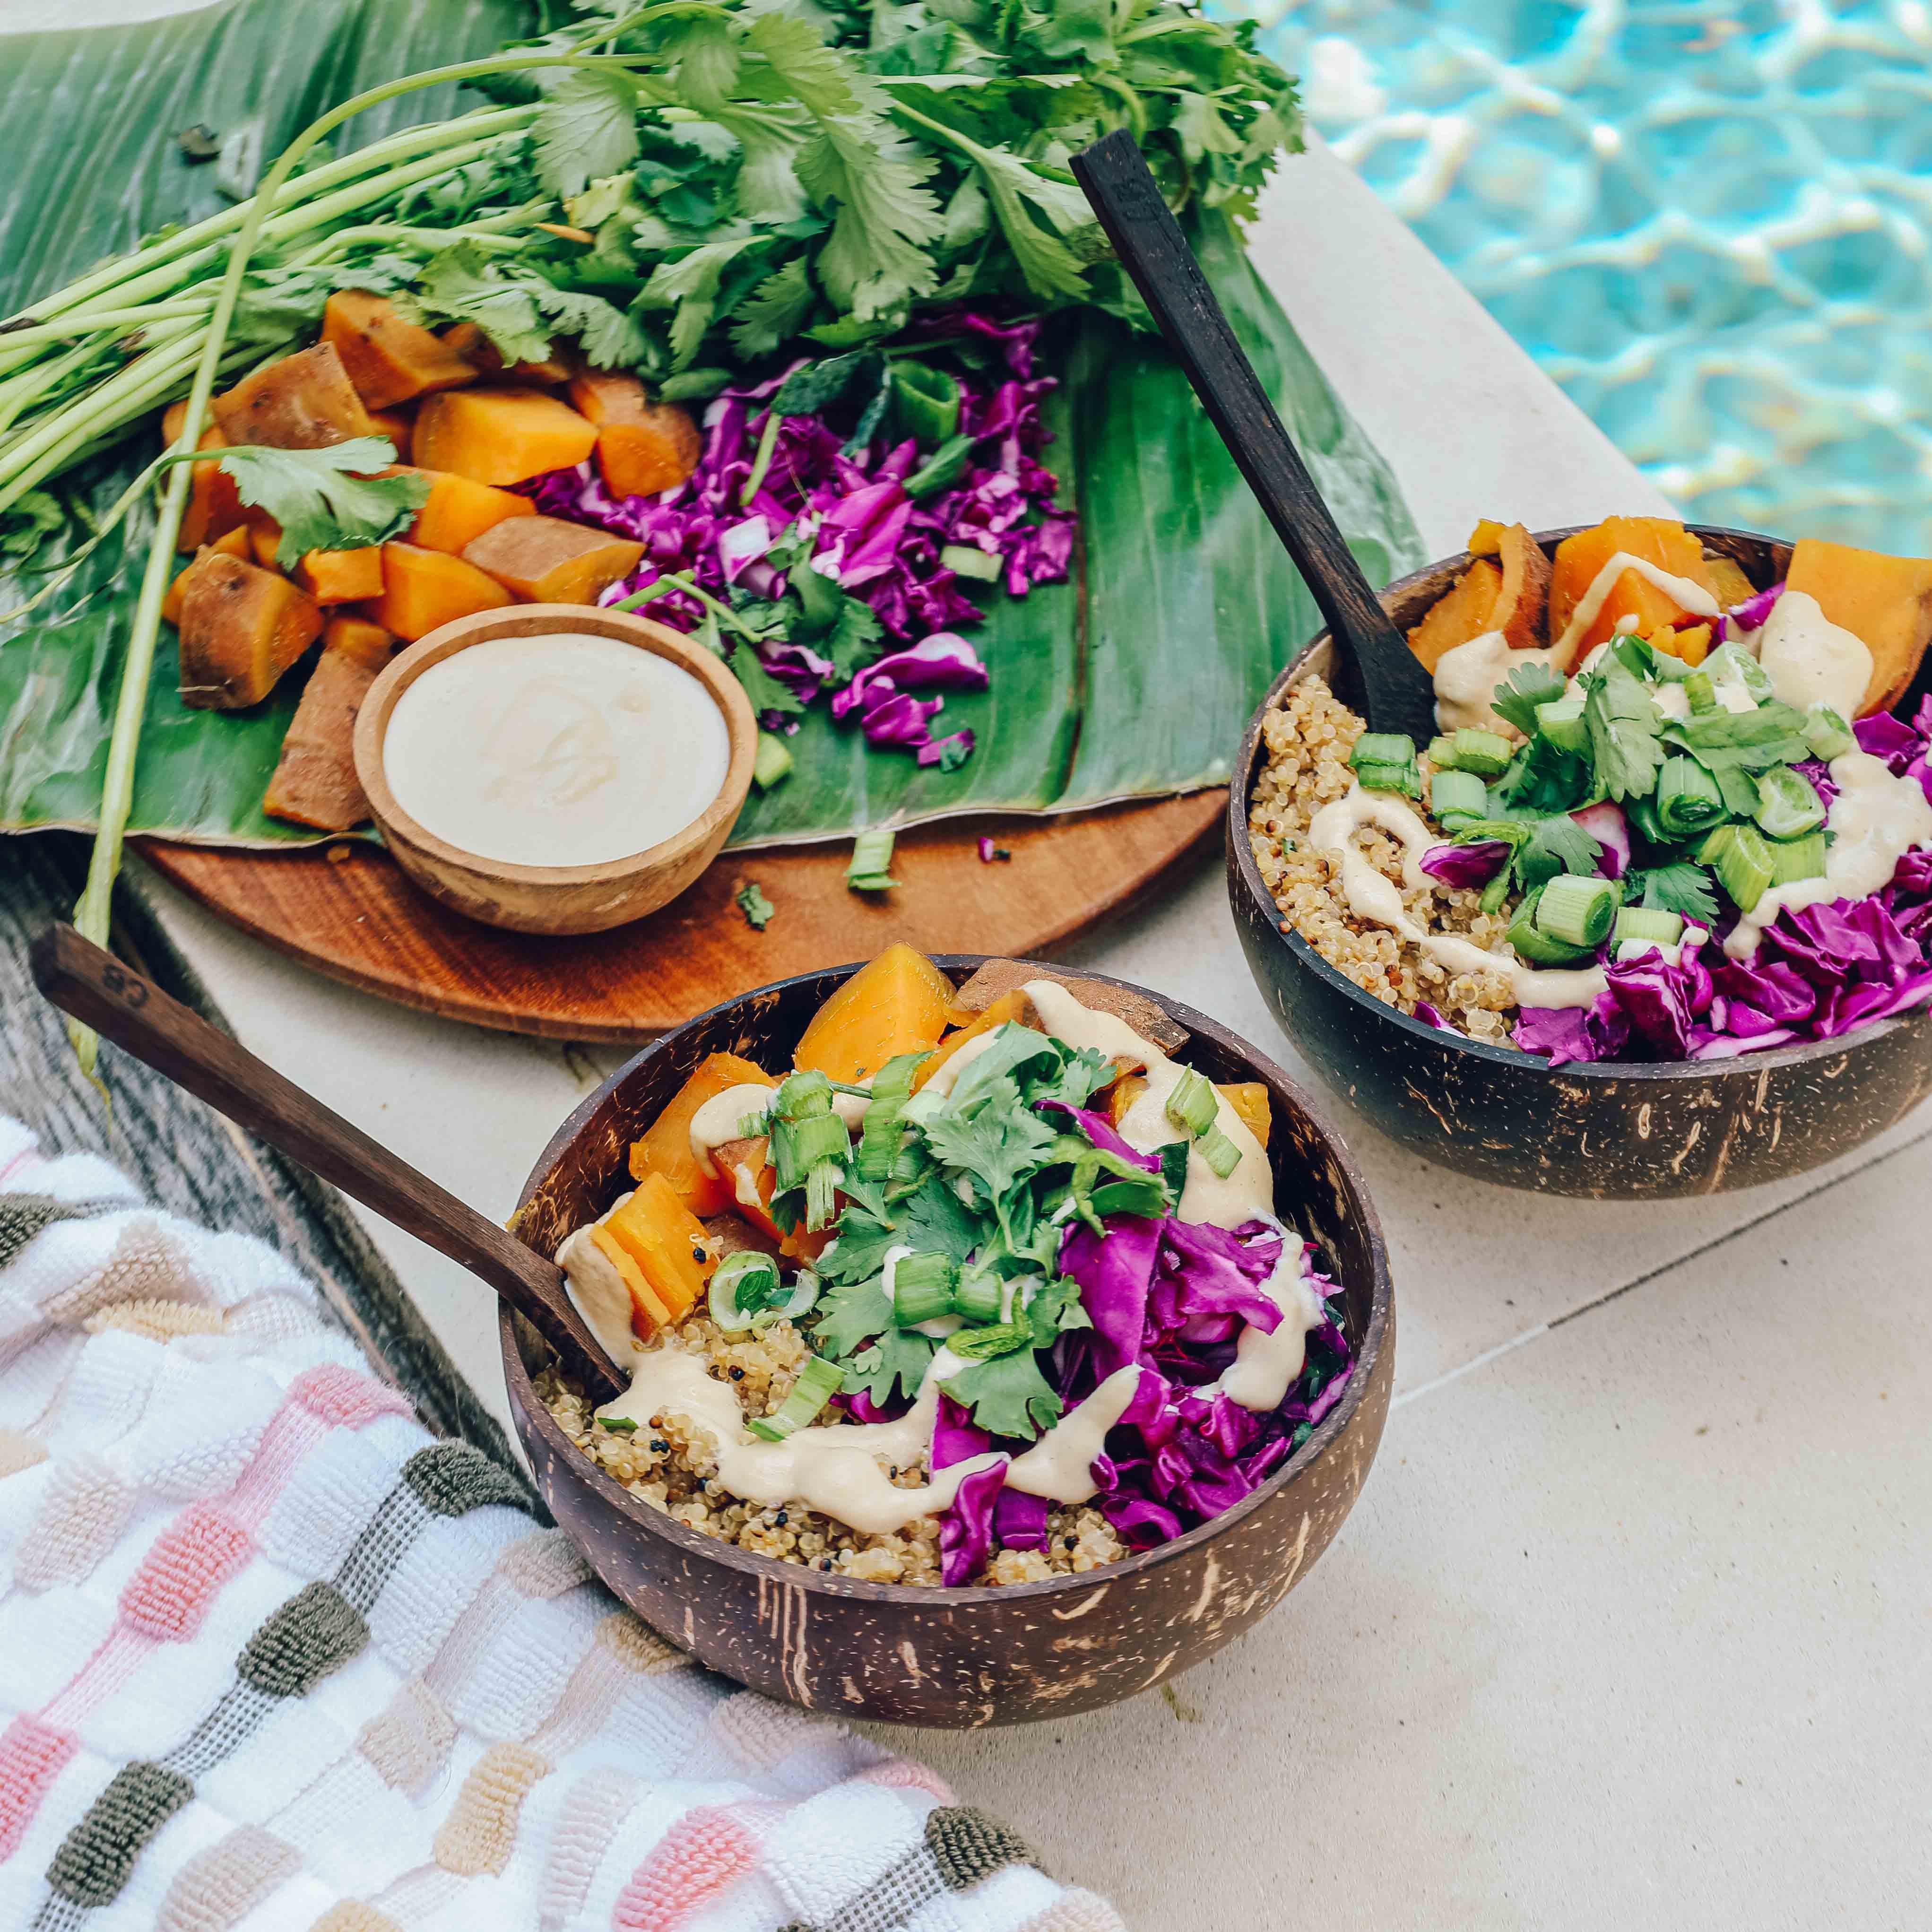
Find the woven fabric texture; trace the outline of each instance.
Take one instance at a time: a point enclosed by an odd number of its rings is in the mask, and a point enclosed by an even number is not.
[[[561,1533],[533,1523],[501,1471],[468,1445],[434,1441],[318,1309],[310,1287],[261,1243],[189,1226],[143,1206],[120,1176],[92,1156],[44,1160],[24,1128],[0,1116],[0,1926],[47,1932],[494,1932],[494,1928],[680,1932],[1122,1932],[1109,1906],[1048,1879],[1011,1831],[953,1802],[938,1778],[822,1719],[766,1701],[703,1671],[616,1603]]]

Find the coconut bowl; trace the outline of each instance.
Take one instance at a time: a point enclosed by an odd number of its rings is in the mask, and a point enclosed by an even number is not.
[[[577,604],[515,604],[458,620],[430,632],[398,655],[376,678],[358,712],[352,745],[357,775],[387,849],[415,885],[452,910],[482,922],[527,934],[568,934],[606,931],[658,910],[698,879],[722,848],[748,794],[758,736],[756,718],[742,686],[716,655],[670,628],[630,613]],[[620,859],[590,865],[550,866],[508,862],[470,853],[430,832],[403,808],[389,784],[383,760],[386,737],[397,702],[418,676],[463,650],[495,639],[574,632],[611,638],[666,659],[698,680],[725,724],[730,752],[720,793],[692,822],[664,840]]]
[[[1849,1151],[1893,1125],[1932,1089],[1932,1016],[1922,1010],[1825,1042],[1804,1043],[1713,1061],[1564,1064],[1429,1026],[1368,995],[1282,923],[1248,842],[1247,802],[1265,758],[1262,721],[1287,688],[1312,672],[1332,681],[1333,648],[1324,632],[1293,657],[1251,717],[1234,761],[1227,818],[1226,878],[1238,932],[1253,976],[1285,1028],[1316,1072],[1390,1138],[1450,1169],[1507,1186],[1592,1198],[1672,1198],[1765,1184],[1810,1170]],[[1691,525],[1708,550],[1730,556],[1760,589],[1783,577],[1792,554],[1790,544],[1743,531]],[[1465,552],[1396,580],[1381,594],[1398,626],[1412,626],[1472,561]],[[1546,552],[1574,531],[1564,528],[1538,534]]]
[[[1277,1211],[1326,1250],[1357,1364],[1342,1399],[1297,1453],[1238,1507],[1173,1541],[1093,1572],[1009,1587],[931,1588],[865,1582],[780,1562],[702,1535],[634,1497],[578,1450],[534,1391],[532,1378],[550,1358],[534,1330],[506,1313],[500,1337],[515,1426],[549,1508],[614,1591],[646,1621],[710,1666],[770,1696],[840,1716],[958,1729],[1058,1717],[1131,1696],[1215,1652],[1273,1609],[1310,1569],[1354,1504],[1382,1436],[1394,1372],[1394,1313],[1387,1257],[1374,1210],[1345,1149],[1280,1069],[1226,1030],[1189,1008],[1151,994],[1191,1036],[1185,1058],[1214,1079],[1265,1082],[1274,1110],[1270,1146]],[[847,965],[789,979],[728,1002],[681,1026],[628,1062],[571,1115],[544,1150],[525,1186],[514,1226],[522,1240],[548,1256],[569,1230],[602,1210],[627,1179],[627,1150],[706,1053],[729,1050],[769,1066],[785,1066],[811,1014],[856,968]],[[944,956],[937,963],[958,984],[982,962]]]

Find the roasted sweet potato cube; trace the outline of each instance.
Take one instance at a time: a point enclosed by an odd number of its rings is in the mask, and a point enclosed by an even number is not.
[[[190,552],[214,542],[246,519],[235,482],[215,463],[193,464],[190,493],[177,537],[177,549]],[[185,400],[170,406],[163,416],[164,446],[171,447],[179,436],[187,409]],[[216,450],[227,447],[229,441],[216,424],[206,426],[196,445],[199,450]]]
[[[322,634],[325,652],[334,652],[380,671],[393,655],[398,640],[393,633],[372,620],[353,613],[344,611],[329,615]]]
[[[410,460],[412,446],[414,426],[414,410],[371,410],[368,413],[374,432],[388,438],[395,449],[398,464],[406,465]]]
[[[1508,526],[1498,533],[1498,546],[1502,574],[1501,584],[1489,615],[1487,628],[1501,631],[1512,649],[1526,649],[1544,644],[1544,626],[1552,568],[1550,560],[1525,526],[1520,524]]]
[[[700,433],[689,412],[676,404],[652,404],[647,401],[642,384],[634,376],[589,371],[571,383],[571,403],[598,428],[596,460],[607,488],[614,496],[651,494],[676,486],[692,475],[702,450]]]
[[[482,376],[536,386],[562,387],[578,373],[579,362],[566,349],[554,348],[550,356],[538,362],[520,361],[506,368],[500,352],[476,324],[463,321],[443,332],[441,338],[445,346],[473,364]]]
[[[369,806],[356,772],[352,745],[356,713],[376,674],[375,668],[348,654],[325,647],[304,691],[284,740],[278,765],[263,797],[262,809],[267,814],[323,830],[347,831],[369,818]]]
[[[1466,548],[1473,557],[1494,557],[1498,555],[1504,526],[1495,520],[1483,518],[1474,526]]]
[[[533,388],[502,387],[448,391],[430,397],[419,406],[413,448],[419,464],[497,487],[581,463],[592,452],[598,434],[593,425],[556,398]]]
[[[1470,641],[1492,628],[1490,619],[1502,590],[1503,573],[1498,563],[1486,559],[1478,559],[1407,634],[1409,646],[1424,667],[1432,673],[1445,652]]]
[[[263,366],[212,404],[217,421],[230,443],[293,448],[322,448],[373,432],[373,426],[333,343],[324,341]]]
[[[566,520],[538,515],[502,520],[466,546],[462,556],[524,602],[592,604],[603,590],[634,569],[643,554],[643,544]]]
[[[1713,631],[1709,623],[1699,623],[1680,628],[1668,627],[1652,634],[1646,641],[1657,651],[1676,657],[1693,668],[1700,665],[1710,650]]]
[[[164,621],[178,626],[184,586],[200,556],[214,551],[246,560],[250,556],[250,532],[245,526],[237,525],[198,553],[196,557],[181,571],[172,582],[161,603],[160,614]]]
[[[1709,588],[1700,540],[1670,518],[1614,517],[1563,541],[1556,549],[1549,594],[1549,627],[1552,642],[1561,638],[1602,570],[1620,551],[1706,589]],[[1615,634],[1621,620],[1633,618],[1638,634],[1647,636],[1688,613],[1686,605],[1636,571],[1625,569],[1618,575],[1576,645],[1577,660]]]
[[[1827,620],[1861,638],[1872,654],[1874,670],[1857,712],[1862,717],[1891,709],[1911,686],[1932,635],[1932,560],[1904,558],[1805,538],[1796,544],[1786,578],[1787,590],[1812,596]]]
[[[374,545],[343,550],[310,550],[302,557],[293,574],[303,588],[320,604],[364,601],[380,597],[384,587],[382,546]]]
[[[662,1174],[651,1171],[641,1179],[628,1199],[610,1214],[604,1225],[640,1268],[656,1299],[674,1322],[682,1320],[704,1290],[716,1263],[706,1247],[703,1226]]]
[[[383,545],[383,594],[368,604],[368,616],[398,636],[412,642],[458,618],[508,605],[514,600],[494,579],[461,558],[400,542]]]
[[[332,295],[325,308],[321,339],[335,346],[350,381],[369,410],[385,410],[428,393],[462,386],[476,380],[477,368],[435,333],[406,317],[388,298],[366,291],[349,290]]]
[[[248,526],[250,548],[254,561],[264,569],[278,568],[278,556],[282,536],[281,526],[272,519],[262,516],[258,520],[252,519]]]
[[[430,479],[430,491],[409,532],[407,541],[422,548],[458,554],[487,530],[509,518],[535,517],[536,506],[530,499],[448,472],[419,469],[412,472]]]
[[[195,708],[239,709],[260,702],[320,634],[322,624],[319,607],[288,579],[238,558],[210,549],[199,559],[183,582],[180,620],[181,694],[184,703]]]
[[[1150,998],[1131,990],[1088,979],[1031,960],[988,959],[952,994],[949,1016],[982,1012],[1005,994],[1034,980],[1046,980],[1065,986],[1084,1006],[1118,1017],[1142,1037],[1172,1055],[1190,1038],[1187,1032]]]
[[[1737,562],[1730,556],[1707,554],[1703,560],[1705,572],[1712,592],[1722,608],[1726,610],[1755,596],[1757,588]]]
[[[1271,1128],[1271,1104],[1268,1088],[1262,1082],[1221,1083],[1217,1090],[1262,1147],[1267,1148]]]
[[[736,1086],[746,1085],[775,1086],[773,1078],[754,1064],[730,1053],[708,1054],[656,1119],[631,1146],[628,1165],[633,1178],[641,1183],[652,1172],[661,1173],[686,1208],[699,1217],[722,1213],[734,1198],[729,1180],[701,1167],[691,1144],[690,1127],[693,1118],[704,1103]]]

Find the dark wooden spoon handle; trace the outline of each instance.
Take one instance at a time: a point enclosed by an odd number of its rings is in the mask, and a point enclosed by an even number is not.
[[[620,1394],[626,1384],[569,1300],[561,1269],[394,1156],[206,1022],[63,923],[39,933],[30,954],[35,982],[48,1000],[392,1222],[460,1263],[531,1322],[600,1402]]]
[[[1352,658],[1356,689],[1343,692],[1359,703],[1373,730],[1406,732],[1423,743],[1435,732],[1432,684],[1366,579],[1310,475],[1130,134],[1118,129],[1072,158],[1072,170],[1210,417],[1328,620],[1341,658]]]

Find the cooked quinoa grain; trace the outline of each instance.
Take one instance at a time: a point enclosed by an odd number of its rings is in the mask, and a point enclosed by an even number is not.
[[[583,1389],[551,1364],[536,1377],[537,1393],[578,1448],[634,1495],[701,1533],[765,1556],[871,1582],[936,1586],[942,1580],[937,1517],[922,1518],[896,1534],[866,1535],[796,1502],[776,1508],[746,1503],[717,1489],[716,1446],[710,1433],[674,1412],[664,1412],[634,1430],[613,1431],[599,1424]],[[694,1316],[673,1331],[665,1342],[700,1355],[711,1376],[730,1388],[748,1418],[769,1414],[781,1405],[809,1354],[802,1336],[784,1320],[747,1335],[728,1335],[704,1316]],[[1124,1557],[1130,1550],[1098,1510],[1084,1505],[1054,1509],[1048,1516],[1047,1549],[1042,1552],[993,1547],[986,1569],[975,1582],[1000,1586],[1083,1573]],[[919,1487],[927,1477],[923,1460],[890,1472],[901,1488]]]
[[[1263,717],[1267,760],[1250,802],[1250,844],[1264,881],[1286,920],[1325,959],[1366,992],[1408,1014],[1420,1000],[1432,1004],[1449,1024],[1478,1039],[1506,1044],[1516,1006],[1508,982],[1499,974],[1452,972],[1390,930],[1364,925],[1349,914],[1330,863],[1306,848],[1307,830],[1320,808],[1347,794],[1353,779],[1347,760],[1364,722],[1334,697],[1322,680],[1310,674],[1294,686]],[[1467,938],[1487,950],[1499,946],[1507,931],[1510,908],[1492,915],[1480,911],[1478,892],[1436,884],[1414,892],[1402,886],[1400,845],[1372,826],[1356,833],[1357,850],[1400,890],[1408,917],[1424,929]],[[1426,812],[1430,767],[1421,760]]]

